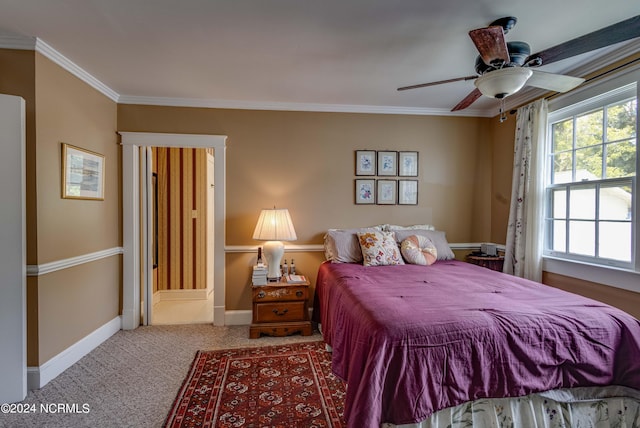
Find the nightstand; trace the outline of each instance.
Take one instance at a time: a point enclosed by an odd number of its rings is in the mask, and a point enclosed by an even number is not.
[[[496,271],[502,272],[503,270],[504,256],[491,256],[473,255],[469,255],[465,258],[467,262],[487,268]]]
[[[250,327],[250,338],[259,338],[261,334],[276,336],[285,336],[299,332],[304,336],[312,335],[312,328],[308,313],[309,289],[310,282],[299,284],[289,284],[282,281],[252,287],[253,315],[252,323]]]

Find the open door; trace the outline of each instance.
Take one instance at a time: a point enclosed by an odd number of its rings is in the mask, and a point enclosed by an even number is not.
[[[7,403],[21,401],[27,396],[26,344],[26,252],[25,199],[26,195],[25,126],[25,100],[16,96],[0,95],[0,145],[3,149],[0,159],[0,216],[0,270],[0,327],[0,342],[3,348],[0,354],[0,403]]]

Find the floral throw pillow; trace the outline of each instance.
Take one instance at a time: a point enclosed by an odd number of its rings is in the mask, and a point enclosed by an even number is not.
[[[396,242],[394,234],[389,232],[366,231],[368,232],[357,232],[358,239],[363,255],[363,265],[368,266],[399,265],[404,264],[400,251]]]
[[[411,264],[426,265],[432,265],[437,259],[437,251],[436,247],[430,239],[424,236],[418,235],[411,235],[402,241],[401,246],[401,253],[407,263]]]

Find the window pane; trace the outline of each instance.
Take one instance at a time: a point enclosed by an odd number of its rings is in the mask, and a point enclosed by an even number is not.
[[[631,222],[600,222],[599,229],[599,256],[605,258],[630,262],[631,260]]]
[[[607,185],[603,184],[600,189],[599,212],[599,218],[605,220],[631,220],[632,208],[632,183],[629,181],[625,183]]]
[[[569,217],[572,219],[582,219],[595,220],[596,196],[595,186],[573,187],[570,190],[570,202],[569,210],[570,208]]]
[[[602,146],[596,146],[574,151],[576,154],[576,174],[575,181],[580,181],[600,179],[602,174]]]
[[[553,139],[553,152],[557,152],[561,151],[570,150],[573,148],[573,119],[569,119],[562,122],[557,123],[552,125]]]
[[[571,253],[590,256],[595,256],[595,222],[589,221],[570,221],[569,230],[569,252]]]
[[[615,105],[609,106],[607,110],[607,141],[613,141],[635,137],[635,124],[637,103],[635,99]]]
[[[566,221],[560,220],[556,220],[552,222],[552,232],[553,236],[552,240],[551,249],[555,251],[566,252]]]
[[[576,117],[576,148],[590,146],[602,143],[603,135],[603,109],[602,109]]]
[[[552,201],[553,206],[552,207],[552,218],[566,218],[566,192],[565,188],[560,190],[553,190]]]
[[[606,174],[606,178],[613,178],[634,176],[636,172],[636,139],[615,143],[607,144]]]
[[[572,175],[573,165],[573,161],[572,152],[565,152],[554,155],[554,170],[552,180],[553,183],[565,183],[573,181]]]

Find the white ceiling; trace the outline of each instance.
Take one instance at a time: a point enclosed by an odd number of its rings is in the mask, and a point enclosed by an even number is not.
[[[403,92],[396,91],[396,87],[475,74],[474,63],[477,52],[468,35],[469,30],[485,26],[498,17],[510,15],[518,17],[518,25],[506,36],[507,41],[524,40],[536,52],[633,16],[640,14],[640,2],[627,0],[223,0],[0,0],[0,36],[35,37],[119,95],[120,102],[144,102],[161,104],[347,111],[412,112],[422,114],[445,114],[473,89],[473,81],[461,82]],[[469,115],[495,114],[497,102],[483,97],[461,114]],[[555,72],[576,68],[575,60],[565,60],[540,69]],[[583,55],[577,60],[590,61],[589,55]]]

